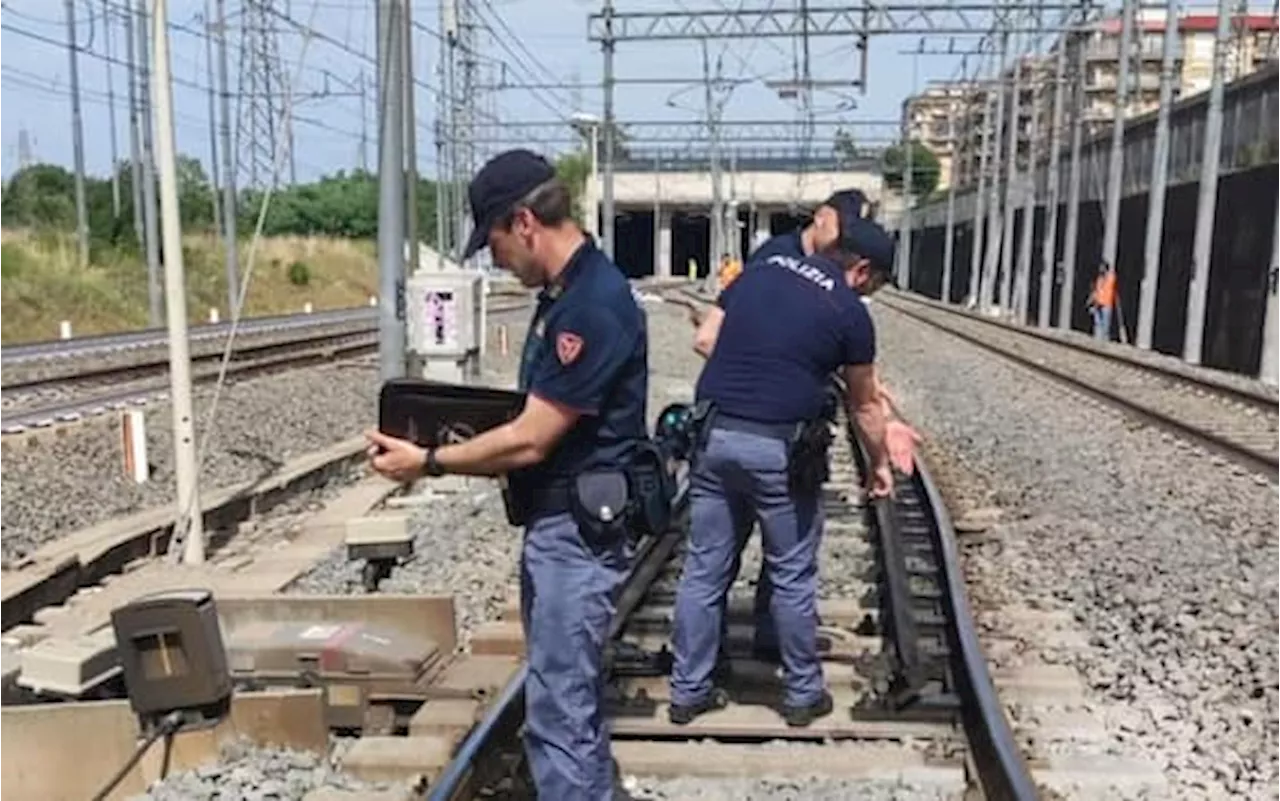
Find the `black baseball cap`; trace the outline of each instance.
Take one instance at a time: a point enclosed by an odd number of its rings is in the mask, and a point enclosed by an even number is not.
[[[867,219],[870,209],[870,204],[863,192],[855,189],[836,191],[822,204],[830,207],[836,211],[838,216],[840,233],[842,241],[845,234],[857,220]]]
[[[513,206],[538,186],[555,177],[554,167],[542,156],[525,149],[514,149],[499,154],[485,164],[470,182],[468,192],[474,223],[474,227],[462,255],[462,259],[467,259],[486,246],[489,232],[493,225],[512,210]]]

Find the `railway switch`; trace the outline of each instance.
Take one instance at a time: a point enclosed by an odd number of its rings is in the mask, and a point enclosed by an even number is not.
[[[232,685],[213,595],[208,590],[179,590],[146,595],[114,610],[111,617],[127,692],[132,707],[147,730],[159,726],[172,713],[180,713],[184,726],[193,727],[212,725],[223,719],[229,711]]]

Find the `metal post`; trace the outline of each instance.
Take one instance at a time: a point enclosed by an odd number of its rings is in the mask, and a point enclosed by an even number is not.
[[[612,0],[604,0],[603,7],[605,37],[602,42],[603,60],[603,115],[604,133],[603,142],[604,158],[602,205],[603,220],[602,243],[604,252],[611,260],[614,256],[615,214],[614,193],[615,130],[616,126],[614,107],[614,58],[615,42],[613,38],[613,16],[614,8]]]
[[[139,56],[141,65],[140,80],[140,94],[143,103],[141,117],[142,145],[142,173],[145,243],[148,282],[149,320],[150,326],[155,328],[160,326],[163,313],[162,285],[160,271],[160,239],[156,192],[155,166],[153,150],[153,134],[151,110],[151,70],[150,66],[147,0],[138,0],[137,4],[139,24],[138,29]]]
[[[1109,159],[1103,243],[1102,261],[1115,269],[1118,246],[1119,218],[1123,186],[1123,153],[1124,131],[1129,95],[1129,64],[1131,57],[1133,20],[1135,11],[1133,0],[1123,0],[1115,115],[1112,131]]]
[[[231,315],[237,315],[239,300],[238,261],[238,227],[236,177],[236,156],[231,144],[231,91],[229,79],[227,46],[228,34],[225,0],[216,0],[216,4],[219,33],[218,47],[221,117],[219,125],[223,179],[222,228],[224,247],[225,271],[229,303],[228,310]]]
[[[1170,143],[1170,117],[1175,69],[1175,52],[1178,34],[1178,0],[1167,0],[1161,62],[1159,105],[1153,149],[1151,185],[1145,233],[1143,274],[1140,291],[1137,321],[1136,345],[1144,349],[1150,349],[1152,345],[1162,243]]]
[[[1023,180],[1022,226],[1013,295],[1016,318],[1019,323],[1027,322],[1029,298],[1029,282],[1031,267],[1032,243],[1034,232],[1035,211],[1037,206],[1035,176],[1039,158],[1038,91],[1028,66],[1031,90],[1028,158]]]
[[[1075,99],[1072,121],[1072,134],[1068,181],[1067,218],[1064,234],[1063,255],[1063,282],[1061,287],[1058,315],[1058,328],[1072,329],[1072,322],[1081,190],[1081,160],[1087,55],[1087,41],[1082,37],[1077,39],[1077,63],[1074,87]]]
[[[706,110],[708,119],[712,204],[710,220],[710,235],[707,284],[713,284],[719,257],[723,249],[723,226],[724,218],[719,155],[719,135],[709,62],[709,48],[705,38],[700,40],[702,52]]]
[[[1008,127],[1005,188],[1005,200],[1001,225],[1002,235],[1000,254],[1000,288],[999,303],[1002,315],[1011,315],[1015,304],[1011,291],[1015,266],[1013,260],[1014,224],[1015,220],[1017,165],[1020,146],[1021,79],[1023,62],[1020,55],[1015,55]]]
[[[361,171],[367,174],[369,170],[368,155],[368,127],[366,73],[362,71],[359,76],[358,83],[361,113],[361,122],[359,152]],[[437,133],[437,152],[439,147],[439,142]]]
[[[1266,288],[1265,303],[1265,313],[1262,340],[1260,369],[1258,377],[1262,381],[1273,386],[1277,385],[1280,366],[1280,312],[1277,302],[1277,291],[1280,280],[1280,208],[1278,208],[1273,231],[1273,249]]]
[[[987,191],[987,179],[992,121],[995,101],[992,90],[988,88],[983,101],[983,114],[978,173],[978,184],[975,196],[975,208],[973,218],[973,239],[970,258],[969,302],[979,306],[982,283],[983,250],[985,238],[985,222]]]
[[[152,35],[154,42],[154,80],[152,91],[155,114],[155,135],[163,221],[165,284],[169,350],[170,384],[175,454],[175,473],[177,493],[177,532],[185,531],[183,561],[189,564],[204,563],[205,550],[199,492],[191,382],[184,267],[181,240],[182,236],[177,182],[167,28],[167,0],[154,0]]]
[[[999,70],[995,84],[996,101],[995,127],[993,132],[990,193],[986,239],[986,249],[980,293],[979,307],[984,311],[990,308],[994,293],[999,249],[1002,235],[1000,210],[1001,190],[999,178],[1004,130],[1004,75],[1009,47],[1009,34],[1004,32],[1000,49]]]
[[[911,122],[910,97],[904,104],[902,131],[902,146],[905,151],[904,158],[905,164],[902,178],[903,208],[900,238],[901,246],[899,250],[898,280],[899,286],[910,290],[912,229],[913,224],[912,213],[912,203],[914,196],[914,169],[913,148],[910,133]]]
[[[131,159],[131,189],[135,235],[140,250],[145,247],[145,238],[143,218],[142,169],[141,159],[139,103],[135,48],[137,34],[133,12],[126,6],[122,13],[125,34],[128,84],[129,124]]]
[[[103,11],[102,15],[106,61],[107,102],[109,119],[109,140],[111,159],[112,215],[114,220],[119,218],[121,209],[121,195],[120,188],[116,117],[112,63],[114,59],[111,36],[111,16],[108,0],[102,0]]]
[[[654,167],[655,184],[654,189],[653,220],[653,240],[654,244],[653,259],[653,276],[658,277],[660,273],[661,260],[661,148],[655,148]]]
[[[954,249],[955,198],[956,194],[958,151],[956,139],[955,118],[958,111],[953,101],[950,109],[948,125],[948,139],[952,153],[951,164],[951,174],[948,181],[947,200],[944,234],[944,248],[942,282],[940,300],[944,303],[949,303],[953,269]]]
[[[378,241],[379,275],[379,334],[380,376],[384,380],[403,376],[405,369],[405,325],[400,308],[404,265],[405,215],[403,132],[401,71],[402,67],[401,26],[402,0],[387,0],[378,4],[377,29],[381,46],[379,50],[379,96],[380,101]]]
[[[218,159],[216,96],[216,86],[214,78],[214,65],[212,20],[208,0],[205,0],[203,18],[206,29],[205,43],[206,55],[207,104],[209,117],[210,170],[212,207],[212,218],[215,229],[220,228],[221,214],[219,164]],[[228,313],[232,312],[230,307]]]
[[[1216,211],[1216,201],[1221,143],[1225,69],[1230,35],[1230,0],[1219,0],[1217,28],[1214,48],[1212,81],[1210,89],[1206,114],[1193,249],[1193,273],[1188,290],[1184,352],[1184,359],[1193,364],[1200,364],[1203,356],[1203,339],[1213,230]]]
[[[68,37],[68,54],[70,65],[70,81],[72,112],[72,128],[75,172],[74,187],[77,223],[78,262],[81,267],[86,267],[89,262],[89,230],[85,189],[83,135],[78,74],[78,45],[76,39],[74,0],[65,0],[65,7]]]
[[[1042,259],[1038,317],[1038,327],[1048,328],[1050,324],[1053,282],[1055,274],[1057,225],[1060,185],[1060,165],[1061,135],[1066,55],[1066,38],[1060,42],[1055,58],[1055,68],[1051,123],[1049,160],[1046,175],[1047,185],[1046,222],[1042,244]]]
[[[411,2],[405,2],[402,8],[403,70],[401,81],[404,98],[403,102],[406,199],[406,240],[408,244],[408,271],[410,275],[416,274],[420,266],[417,196],[418,175],[416,141],[416,107],[414,93],[414,69],[412,53],[412,39]]]

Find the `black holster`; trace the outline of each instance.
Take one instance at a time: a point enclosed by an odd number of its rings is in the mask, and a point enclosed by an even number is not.
[[[499,482],[504,509],[508,523],[513,526],[524,527],[529,521],[529,510],[519,503],[507,477],[501,476]]]
[[[690,426],[693,440],[691,454],[691,461],[696,460],[696,458],[705,448],[715,421],[718,411],[714,403],[708,400],[703,400],[696,403],[692,408],[690,415]]]
[[[828,451],[833,439],[828,423],[823,418],[799,423],[788,444],[788,489],[794,495],[811,495],[817,492],[829,477]]]

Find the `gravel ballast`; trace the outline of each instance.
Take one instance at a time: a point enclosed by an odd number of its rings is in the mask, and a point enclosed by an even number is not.
[[[970,588],[977,601],[1016,599],[1022,605],[1070,612],[1088,633],[1088,646],[1073,650],[1068,658],[1100,703],[1123,710],[1124,723],[1114,734],[1118,747],[1156,762],[1163,769],[1174,798],[1277,796],[1277,496],[1275,486],[1213,456],[1073,393],[985,351],[880,306],[874,306],[883,372],[906,414],[928,434],[929,445],[989,488],[981,502],[1005,510],[990,535],[1018,542],[1002,552],[1000,566],[984,565],[982,582]]]

